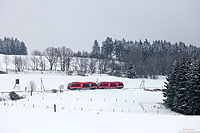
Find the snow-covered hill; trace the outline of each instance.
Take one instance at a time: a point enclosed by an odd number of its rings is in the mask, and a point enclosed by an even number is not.
[[[0,101],[0,133],[26,133],[45,132],[52,133],[56,132],[63,133],[78,133],[82,132],[93,133],[101,133],[103,132],[108,133],[112,132],[117,133],[123,133],[121,132],[132,133],[134,132],[141,133],[151,132],[156,133],[176,133],[199,132],[200,130],[199,124],[200,120],[200,116],[184,116],[171,111],[163,105],[163,96],[161,91],[155,91],[155,92],[143,90],[140,86],[143,81],[143,86],[147,89],[163,89],[164,87],[165,77],[160,76],[157,80],[149,79],[130,79],[105,75],[100,75],[98,74],[86,76],[70,76],[58,71],[54,72],[46,71],[41,72],[30,71],[15,73],[10,71],[9,74],[0,74],[0,98],[5,98],[5,101]],[[125,89],[113,90],[93,90],[71,91],[67,90],[67,83],[75,81],[79,81],[83,82],[88,81],[98,82],[103,81],[121,81],[125,84]],[[16,91],[24,91],[26,87],[30,90],[29,85],[31,80],[35,82],[37,90],[41,90],[41,78],[46,90],[58,89],[59,85],[64,85],[64,93],[34,92],[32,97],[28,92],[18,92],[19,95],[22,95],[26,98],[16,101],[9,100],[8,93],[3,92]],[[14,90],[15,80],[20,79],[20,88]],[[56,112],[54,112],[54,105],[56,105]]]

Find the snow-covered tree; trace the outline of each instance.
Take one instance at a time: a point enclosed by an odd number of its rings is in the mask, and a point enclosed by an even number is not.
[[[96,39],[93,45],[92,50],[92,51],[90,55],[92,58],[98,58],[100,55],[100,48],[99,44],[97,40]]]
[[[188,59],[184,58],[184,59],[180,61],[176,61],[176,62],[173,66],[173,68],[169,75],[168,74],[166,85],[166,89],[163,90],[163,94],[165,98],[164,100],[166,105],[172,110],[180,113],[189,115],[200,114],[200,62],[196,63],[191,59]]]
[[[189,86],[187,88],[186,98],[188,99],[187,102],[187,110],[185,110],[185,114],[198,115],[200,115],[200,60],[199,60],[194,63],[193,72],[192,70],[189,82]]]
[[[126,70],[126,74],[125,72],[127,78],[135,78],[136,77],[136,73],[135,68],[133,63],[129,63],[127,66]]]
[[[10,62],[10,60],[8,56],[6,54],[3,58],[3,62],[5,63],[6,67],[6,74],[7,72],[7,68]]]

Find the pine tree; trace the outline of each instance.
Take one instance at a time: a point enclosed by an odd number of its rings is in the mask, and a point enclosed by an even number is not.
[[[100,48],[99,44],[97,40],[96,39],[92,48],[91,57],[94,58],[98,58],[100,55]]]
[[[191,64],[191,60],[186,58],[182,59],[181,62],[180,67],[178,72],[179,72],[176,78],[176,83],[175,96],[173,106],[174,111],[184,114],[186,114],[186,112],[185,112],[187,109],[187,104],[189,99],[186,97],[188,96],[187,93],[187,87],[189,86],[189,82],[188,82],[191,77],[190,76]]]
[[[107,37],[105,41],[103,41],[101,49],[101,53],[104,58],[112,58],[112,55],[114,51],[114,44],[112,40],[112,38]]]
[[[189,58],[189,59],[184,58],[184,59],[180,61],[176,61],[176,62],[173,66],[173,68],[167,78],[166,89],[163,90],[163,94],[166,99],[164,100],[166,105],[172,110],[176,112],[188,115],[199,115],[200,113],[200,61],[199,61],[195,63],[194,62],[193,60]]]
[[[24,42],[21,42],[15,38],[16,39],[10,38],[12,39],[5,37],[4,36],[4,40],[1,40],[0,38],[0,54],[15,55],[25,55],[29,54],[27,53],[27,49]]]
[[[172,69],[166,79],[167,79],[167,82],[164,83],[166,84],[165,87],[166,89],[163,90],[163,94],[165,98],[166,96],[166,99],[164,99],[165,104],[170,108],[173,110],[174,110],[173,103],[174,103],[176,87],[177,83],[177,80],[176,80],[179,73],[180,66],[180,62],[179,61],[175,61],[173,65],[172,64]]]
[[[188,80],[189,84],[187,92],[187,98],[188,100],[187,105],[187,109],[185,114],[198,115],[200,115],[200,60],[199,60],[195,62],[193,67],[193,71],[191,73],[191,77],[189,81]]]
[[[126,77],[129,78],[135,78],[136,76],[136,74],[134,64],[130,63],[127,65],[126,73]]]

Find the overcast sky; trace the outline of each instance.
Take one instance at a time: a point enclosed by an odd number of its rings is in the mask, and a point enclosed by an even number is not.
[[[13,37],[25,42],[28,48],[29,52],[35,49],[43,50],[50,46],[58,47],[59,46],[65,46],[71,48],[75,51],[80,50],[86,50],[90,51],[94,41],[96,38],[101,43],[108,36],[114,39],[120,39],[124,38],[127,40],[137,40],[146,38],[151,41],[160,39],[164,39],[173,42],[183,41],[187,44],[191,44],[200,46],[200,0],[0,0],[0,38],[6,37]]]

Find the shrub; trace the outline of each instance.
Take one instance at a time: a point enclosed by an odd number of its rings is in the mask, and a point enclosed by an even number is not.
[[[11,100],[18,100],[23,98],[19,96],[16,92],[13,91],[9,93],[9,96]]]
[[[55,89],[52,89],[51,92],[53,93],[57,93],[59,91]]]

